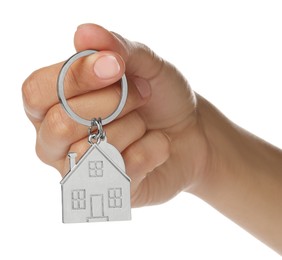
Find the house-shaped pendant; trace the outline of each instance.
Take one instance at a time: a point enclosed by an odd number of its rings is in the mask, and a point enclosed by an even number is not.
[[[108,221],[131,220],[130,191],[130,179],[125,172],[125,166],[122,157],[117,149],[105,141],[102,141],[98,144],[92,144],[90,147],[77,163],[75,161],[76,153],[69,153],[70,166],[70,170],[61,181],[62,195],[62,201],[63,223],[69,223],[96,222],[101,221]]]

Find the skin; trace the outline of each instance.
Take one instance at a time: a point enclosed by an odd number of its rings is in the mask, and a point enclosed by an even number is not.
[[[132,207],[138,207],[163,203],[183,191],[192,193],[204,200],[282,255],[282,151],[249,133],[234,124],[223,115],[210,103],[191,89],[186,79],[173,65],[159,57],[145,45],[130,41],[97,25],[86,24],[78,27],[74,37],[74,44],[77,51],[88,49],[104,50],[79,60],[71,68],[65,80],[65,94],[71,107],[80,115],[86,118],[100,117],[104,118],[114,110],[120,99],[120,86],[117,82],[125,72],[129,83],[129,94],[125,108],[117,119],[104,127],[109,141],[122,153],[128,174],[132,180],[131,191]],[[68,170],[67,152],[72,151],[78,152],[78,159],[88,148],[86,127],[78,124],[68,117],[58,102],[56,90],[56,80],[63,62],[34,71],[25,81],[22,87],[24,106],[27,115],[37,130],[36,152],[42,161],[54,167],[64,176]],[[107,56],[115,57],[119,65],[99,74],[97,69],[98,59]]]

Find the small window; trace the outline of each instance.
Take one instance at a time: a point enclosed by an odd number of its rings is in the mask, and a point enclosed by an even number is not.
[[[108,198],[109,208],[122,208],[122,189],[120,188],[112,188],[108,190]]]
[[[84,189],[81,189],[77,190],[73,190],[72,193],[72,209],[75,210],[86,209],[86,191]]]
[[[89,161],[89,176],[92,177],[103,177],[103,161]]]

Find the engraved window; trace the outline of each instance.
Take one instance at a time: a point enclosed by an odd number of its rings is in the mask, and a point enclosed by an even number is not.
[[[109,208],[121,208],[122,206],[122,189],[120,188],[112,188],[108,190],[108,200]]]
[[[103,161],[89,161],[89,176],[92,177],[103,177]]]
[[[72,208],[73,210],[77,210],[86,209],[86,191],[84,189],[80,189],[78,190],[73,190],[72,193]]]

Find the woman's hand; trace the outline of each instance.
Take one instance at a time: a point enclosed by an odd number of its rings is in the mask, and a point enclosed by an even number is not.
[[[89,49],[101,50],[100,52],[80,60],[73,64],[65,80],[65,95],[74,111],[86,118],[105,117],[114,110],[120,99],[120,86],[117,82],[125,72],[129,83],[129,93],[126,105],[118,119],[104,127],[107,133],[108,142],[114,145],[122,154],[125,161],[127,172],[131,179],[132,205],[136,207],[160,203],[166,201],[181,191],[189,189],[200,179],[206,166],[208,154],[207,143],[197,117],[197,100],[187,81],[175,67],[158,56],[147,47],[141,44],[129,41],[99,26],[91,24],[79,26],[75,34],[74,41],[77,51]],[[59,63],[36,71],[30,75],[23,85],[23,97],[26,114],[34,125],[37,132],[36,150],[39,157],[42,161],[57,168],[63,176],[67,173],[68,165],[67,155],[69,151],[76,151],[79,157],[88,149],[87,129],[73,121],[64,111],[59,103],[56,91],[56,83],[59,71],[63,63]]]
[[[65,94],[69,103],[76,112],[86,118],[105,117],[114,110],[120,99],[120,86],[116,83],[125,71],[129,84],[129,96],[125,107],[118,119],[104,127],[109,141],[123,154],[127,171],[132,181],[131,199],[133,207],[161,203],[168,200],[181,191],[189,191],[201,198],[244,228],[282,254],[282,224],[282,206],[281,202],[282,192],[282,151],[278,149],[233,124],[208,102],[192,91],[184,77],[170,64],[159,57],[144,45],[129,41],[96,25],[87,24],[79,27],[75,35],[75,46],[77,50],[96,49],[102,51],[74,63],[65,80]],[[62,175],[66,174],[68,167],[67,153],[74,150],[80,156],[88,149],[87,130],[84,126],[78,124],[68,117],[58,102],[56,91],[56,81],[62,63],[35,71],[25,82],[23,88],[24,109],[37,130],[37,152],[42,161],[57,168]]]

